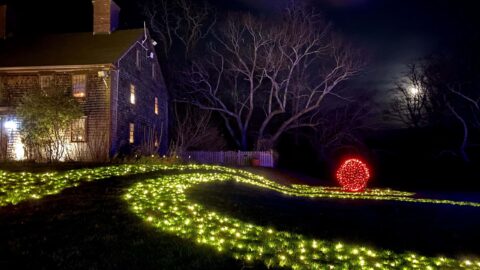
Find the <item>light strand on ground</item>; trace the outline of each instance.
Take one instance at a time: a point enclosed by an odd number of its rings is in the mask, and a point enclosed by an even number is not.
[[[288,186],[269,180],[264,177],[243,170],[211,165],[199,165],[195,164],[183,165],[150,165],[126,164],[124,165],[112,166],[88,169],[73,170],[65,172],[36,173],[20,172],[12,172],[0,171],[0,206],[11,204],[16,204],[22,201],[30,199],[39,199],[45,196],[60,193],[63,189],[77,186],[83,182],[87,182],[117,176],[124,176],[144,173],[156,171],[184,171],[199,170],[209,172],[215,171],[244,177],[244,181],[259,186],[280,192],[287,195],[314,198],[390,201],[398,201],[416,203],[444,204],[462,206],[480,207],[480,203],[422,198],[414,198],[414,193],[384,189],[366,189],[360,193],[354,193],[345,191],[337,187],[313,187],[305,185],[292,185]]]
[[[114,166],[95,168],[73,170],[65,172],[31,173],[27,172],[14,172],[0,171],[0,206],[11,204],[16,204],[25,200],[32,199],[39,199],[45,196],[56,194],[67,188],[78,186],[81,182],[87,182],[117,176],[122,176],[149,172],[168,168],[165,166],[128,165],[121,165],[119,166]]]
[[[459,260],[443,258],[430,258],[412,253],[398,254],[388,251],[376,250],[343,243],[309,239],[301,235],[277,231],[273,228],[266,228],[212,212],[198,204],[192,203],[186,198],[185,191],[195,185],[201,183],[224,181],[231,179],[243,183],[257,186],[294,196],[325,199],[382,200],[415,203],[445,204],[460,206],[480,207],[480,203],[420,198],[415,198],[413,193],[389,190],[367,189],[361,193],[346,192],[339,188],[321,187],[312,187],[301,185],[285,186],[257,175],[241,170],[209,165],[122,165],[99,168],[47,173],[16,173],[0,171],[0,206],[17,203],[29,199],[38,199],[48,195],[55,194],[66,188],[77,186],[83,182],[103,179],[111,177],[138,174],[155,171],[177,171],[178,175],[161,177],[136,184],[129,189],[124,198],[131,203],[134,212],[159,229],[213,248],[244,261],[262,261],[268,266],[284,266],[296,269],[351,268],[381,269],[404,268],[435,269],[439,268],[454,269],[480,269],[480,262],[473,260]],[[193,171],[202,171],[196,174],[181,174]]]
[[[203,183],[210,183],[234,180],[241,183],[263,187],[281,192],[285,194],[299,196],[300,191],[294,188],[289,193],[288,188],[274,188],[277,184],[260,177],[246,178],[249,174],[235,170],[236,174],[226,173],[233,170],[214,167],[224,173],[207,173],[184,174],[165,176],[138,183],[129,188],[124,198],[130,205],[133,212],[139,216],[152,226],[163,232],[175,235],[183,239],[193,241],[202,246],[206,246],[245,262],[262,262],[268,267],[286,267],[294,269],[480,269],[480,261],[467,259],[459,260],[442,257],[427,257],[412,253],[396,253],[386,250],[380,250],[339,242],[332,242],[309,238],[302,235],[260,226],[253,224],[212,211],[197,203],[191,201],[187,198],[186,191],[196,185]],[[318,197],[353,198],[346,194],[329,194],[321,189]],[[369,195],[369,199],[382,197],[377,195]],[[307,196],[313,196],[314,192],[309,192]],[[400,198],[397,196],[386,196],[392,198]]]

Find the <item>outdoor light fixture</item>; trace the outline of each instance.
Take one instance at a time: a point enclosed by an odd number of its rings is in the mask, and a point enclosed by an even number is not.
[[[107,77],[109,75],[104,71],[98,71],[98,77],[103,78]]]
[[[16,121],[11,120],[4,122],[4,127],[9,130],[13,131],[17,130],[18,126]]]
[[[25,152],[24,145],[21,141],[20,138],[17,138],[14,143],[13,151],[14,153],[14,159],[17,160],[21,160],[25,159]]]

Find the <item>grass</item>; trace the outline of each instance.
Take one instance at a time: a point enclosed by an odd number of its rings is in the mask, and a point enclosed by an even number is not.
[[[260,263],[245,263],[196,243],[158,230],[131,211],[131,207],[124,198],[125,193],[133,186],[143,182],[177,172],[153,172],[140,175],[113,177],[92,182],[83,182],[79,186],[65,189],[57,194],[46,196],[38,200],[27,200],[17,204],[0,207],[0,269],[40,268],[45,269],[59,268],[76,269],[237,269],[245,267],[259,269],[266,268]],[[441,255],[458,258],[479,256],[475,241],[479,239],[480,234],[475,230],[480,224],[479,216],[480,208],[445,205],[425,205],[358,200],[307,199],[284,196],[277,192],[228,181],[227,182],[199,184],[188,190],[187,195],[190,200],[216,212],[248,222],[330,241],[342,241],[402,252],[406,250],[433,256]]]
[[[159,233],[129,211],[129,207],[121,198],[126,188],[136,182],[143,180],[150,175],[118,177],[83,184],[78,187],[65,190],[61,193],[35,201],[28,201],[0,208],[0,259],[0,269],[120,269],[239,269],[243,264],[225,256],[213,253],[208,249],[198,247],[194,244],[169,235]]]
[[[268,227],[274,227],[279,230],[294,232],[313,238],[322,239],[335,242],[339,241],[353,243],[390,250],[397,252],[410,251],[430,256],[444,255],[450,257],[478,257],[478,241],[480,237],[480,208],[475,208],[446,205],[412,204],[392,202],[336,200],[294,198],[270,191],[245,185],[231,181],[226,183],[204,184],[196,186],[189,191],[188,195],[193,201],[217,212],[249,222]]]

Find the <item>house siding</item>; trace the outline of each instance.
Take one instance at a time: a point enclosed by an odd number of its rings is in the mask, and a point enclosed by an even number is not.
[[[31,91],[36,91],[40,90],[40,75],[47,75],[53,76],[53,83],[56,87],[71,91],[72,87],[72,75],[77,74],[86,74],[86,97],[77,99],[79,102],[84,113],[87,117],[87,141],[79,143],[71,143],[75,153],[69,157],[77,160],[100,161],[108,159],[108,145],[110,124],[110,92],[109,77],[105,81],[98,77],[98,69],[87,69],[66,72],[56,71],[57,70],[16,74],[14,73],[0,73],[0,82],[2,85],[2,102],[1,106],[10,108],[8,114],[12,117],[23,95]]]
[[[159,141],[158,149],[161,154],[166,153],[168,145],[168,96],[164,82],[157,59],[155,54],[153,59],[147,56],[155,49],[147,44],[151,44],[149,38],[142,46],[140,41],[133,45],[125,55],[114,64],[117,66],[117,74],[114,79],[115,84],[119,73],[118,92],[112,91],[112,118],[113,138],[111,152],[126,153],[132,153],[146,145],[154,143],[155,139]],[[129,143],[129,123],[135,123],[135,141],[133,145]],[[132,83],[135,87],[135,104],[131,104],[130,99],[130,86]],[[155,115],[155,97],[158,97],[159,103],[159,113]],[[137,66],[137,51],[140,51],[139,66]],[[152,76],[152,65],[155,65],[155,77]],[[148,46],[146,51],[144,46]]]
[[[168,147],[168,123],[169,99],[156,54],[150,38],[147,32],[147,39],[143,42],[143,35],[113,63],[108,64],[85,66],[65,66],[56,69],[43,66],[21,70],[13,68],[0,70],[0,115],[4,121],[12,116],[22,97],[27,92],[40,90],[40,76],[53,76],[54,85],[72,92],[72,75],[81,74],[86,74],[86,97],[78,98],[87,120],[87,142],[71,143],[76,153],[72,159],[76,160],[103,161],[118,155],[140,153],[138,154],[154,153],[165,154]],[[132,145],[129,141],[129,123],[135,123],[135,140]],[[130,84],[135,85],[136,104],[130,104]],[[158,97],[158,114],[155,113],[155,97]],[[141,62],[137,63],[137,50],[139,52]],[[98,71],[104,71],[101,77]],[[151,72],[154,65],[155,72]],[[152,52],[154,57],[149,57]],[[158,140],[158,146],[154,145]]]

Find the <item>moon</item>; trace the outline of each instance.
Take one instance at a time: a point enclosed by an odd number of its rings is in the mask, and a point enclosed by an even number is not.
[[[408,89],[411,96],[416,96],[420,93],[420,89],[419,88],[415,86],[412,86]]]

